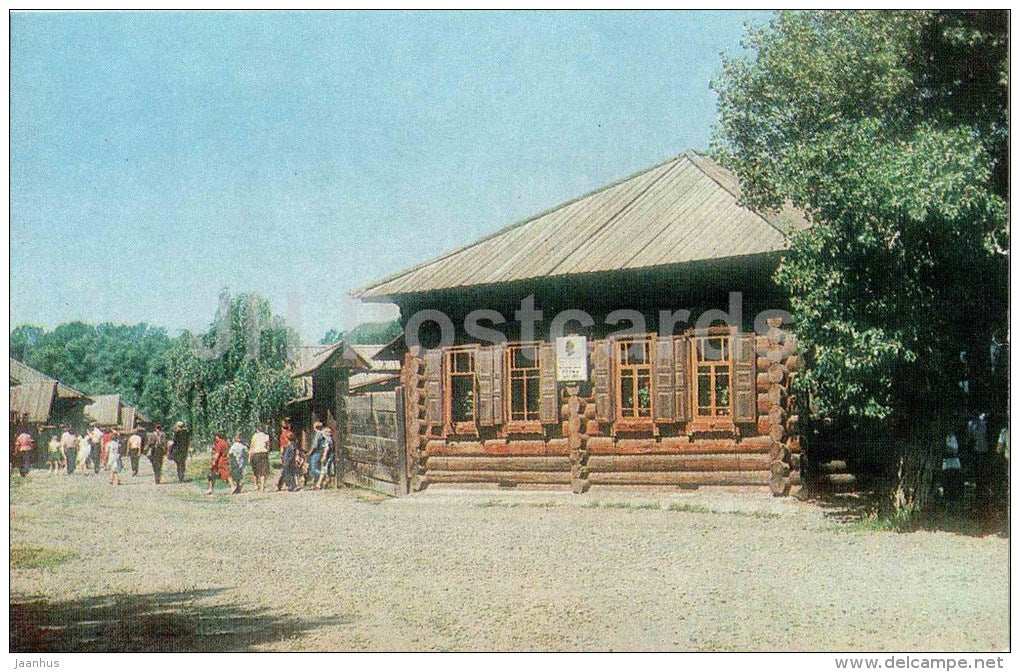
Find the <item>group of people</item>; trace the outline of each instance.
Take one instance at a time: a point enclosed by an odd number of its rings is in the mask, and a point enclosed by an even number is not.
[[[176,463],[179,482],[185,480],[186,462],[190,448],[190,435],[184,423],[178,422],[171,439],[157,423],[149,433],[139,428],[129,431],[93,424],[88,430],[80,432],[69,426],[64,428],[62,433],[52,433],[47,444],[47,466],[51,474],[65,470],[69,476],[78,471],[98,475],[102,470],[109,471],[111,483],[120,484],[126,456],[133,475],[138,476],[141,457],[145,455],[151,463],[156,484],[161,482],[164,459],[170,459]],[[15,459],[21,476],[26,476],[31,467],[32,455],[35,448],[35,439],[27,432],[22,432],[15,440]]]
[[[297,445],[296,436],[288,422],[284,421],[281,427],[279,442],[281,449],[281,471],[276,486],[277,491],[284,489],[295,491],[308,486],[315,490],[321,489],[336,477],[336,446],[331,429],[318,422],[313,425],[314,433],[310,448],[307,452]],[[268,456],[271,438],[263,427],[258,427],[248,444],[243,443],[241,434],[235,434],[232,443],[228,444],[227,437],[222,433],[215,433],[208,479],[208,493],[212,495],[217,479],[227,483],[233,495],[241,492],[246,468],[250,463],[255,490],[265,491],[269,470]]]
[[[170,437],[158,423],[148,433],[140,429],[127,431],[95,425],[81,433],[69,426],[51,436],[47,445],[47,465],[51,475],[64,470],[70,475],[78,471],[97,475],[105,469],[112,484],[120,485],[126,457],[133,475],[138,476],[141,457],[145,456],[151,463],[155,484],[162,483],[164,460],[169,459],[175,463],[179,482],[186,481],[186,467],[191,445],[191,434],[183,422],[177,422]],[[318,491],[336,479],[337,451],[332,429],[316,421],[311,446],[306,451],[297,444],[296,436],[288,421],[283,421],[279,438],[282,466],[275,490],[297,491],[307,486]],[[264,426],[258,426],[248,443],[243,442],[241,434],[234,434],[232,444],[221,431],[214,434],[208,476],[209,494],[213,493],[217,479],[227,483],[232,494],[240,494],[246,470],[250,467],[255,490],[265,491],[270,470],[269,457],[271,438]],[[14,455],[21,477],[28,474],[35,445],[34,437],[23,431],[15,440]]]

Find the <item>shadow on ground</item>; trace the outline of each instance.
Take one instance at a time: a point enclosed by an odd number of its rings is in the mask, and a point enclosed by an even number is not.
[[[20,601],[12,599],[10,606],[10,652],[244,652],[259,646],[300,636],[323,625],[350,622],[346,617],[315,619],[295,618],[273,614],[264,609],[250,608],[232,604],[202,604],[205,599],[220,593],[222,588],[184,592],[168,592],[137,595],[122,594],[63,601]]]
[[[897,526],[884,519],[877,513],[884,508],[884,500],[873,491],[839,493],[835,492],[817,492],[800,497],[823,509],[825,517],[840,524],[878,531],[896,531],[900,532],[935,531],[974,537],[983,537],[993,535],[1003,538],[1009,538],[1009,515],[1005,506],[990,506],[982,510],[976,502],[972,486],[960,501],[951,505],[939,504],[930,511],[920,515],[908,524]]]

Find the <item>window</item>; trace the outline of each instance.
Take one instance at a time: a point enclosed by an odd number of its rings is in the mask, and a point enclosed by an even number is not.
[[[733,366],[732,339],[730,333],[699,336],[692,337],[693,345],[692,351],[694,374],[695,417],[714,419],[719,418],[731,419],[732,415],[732,374]]]
[[[616,400],[620,419],[652,419],[652,392],[651,388],[652,374],[651,352],[652,342],[650,337],[641,336],[621,338],[615,342],[615,350],[617,389]]]
[[[447,360],[445,370],[447,378],[446,382],[447,398],[448,419],[454,430],[465,429],[468,425],[473,426],[476,421],[476,409],[477,389],[475,369],[475,350],[471,349],[451,349],[446,354]]]
[[[535,343],[525,343],[510,346],[507,351],[507,357],[509,376],[509,397],[510,421],[514,423],[533,422],[540,422],[540,388],[539,345]]]

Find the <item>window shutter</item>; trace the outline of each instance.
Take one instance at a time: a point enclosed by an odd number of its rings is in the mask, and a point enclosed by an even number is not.
[[[689,347],[690,342],[688,336],[681,336],[674,339],[673,345],[674,351],[674,390],[676,422],[687,422],[691,419],[690,406]]]
[[[676,422],[676,398],[674,385],[675,367],[675,355],[672,335],[655,338],[654,349],[654,357],[653,380],[654,390],[653,413],[656,422],[667,423]]]
[[[559,407],[557,395],[556,364],[556,352],[554,343],[542,343],[539,347],[539,377],[540,403],[539,416],[542,424],[556,424],[559,420]]]
[[[733,381],[734,423],[756,423],[755,361],[754,342],[754,335],[737,333],[733,338]]]
[[[601,422],[610,422],[614,421],[611,367],[612,343],[611,338],[604,341],[598,341],[594,343],[594,392],[596,412],[596,419]]]
[[[444,360],[442,348],[425,351],[426,372],[425,397],[426,421],[437,426],[443,424],[443,364]]]
[[[492,404],[491,402],[493,425],[501,425],[505,423],[504,412],[504,369],[506,354],[506,348],[504,343],[491,346],[492,380]]]
[[[475,370],[478,383],[477,417],[479,426],[491,427],[494,423],[493,414],[493,352],[491,348],[483,347],[477,350],[475,357]]]

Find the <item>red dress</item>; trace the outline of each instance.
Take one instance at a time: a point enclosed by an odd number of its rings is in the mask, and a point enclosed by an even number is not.
[[[224,481],[228,481],[230,477],[228,452],[229,446],[225,439],[220,438],[215,441],[213,449],[213,455],[210,473],[211,476],[215,475]]]

